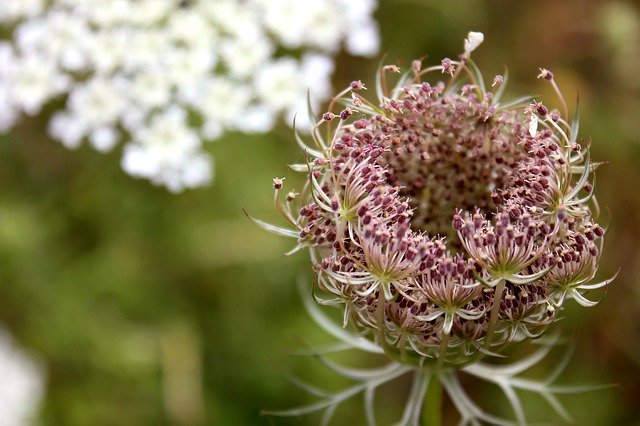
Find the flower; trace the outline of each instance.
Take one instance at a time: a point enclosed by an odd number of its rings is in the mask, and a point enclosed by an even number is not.
[[[35,418],[36,411],[44,393],[44,376],[41,366],[36,363],[15,344],[11,335],[4,330],[0,328],[0,376],[3,384],[0,390],[0,412],[2,412],[2,425],[21,425],[30,424]]]
[[[376,102],[361,96],[362,83],[352,85],[337,96],[346,107],[342,112],[327,111],[317,125],[309,144],[296,136],[309,158],[307,164],[293,167],[308,174],[308,184],[298,199],[302,205],[295,215],[292,200],[280,201],[276,187],[277,208],[295,229],[262,227],[298,239],[296,249],[308,249],[317,274],[314,295],[319,303],[343,306],[344,327],[349,326],[368,344],[352,338],[355,347],[378,348],[397,364],[417,366],[416,377],[429,371],[441,381],[467,421],[460,389],[446,374],[459,370],[498,383],[513,404],[520,423],[524,422],[510,379],[480,362],[485,356],[503,352],[507,346],[540,336],[556,321],[566,299],[573,299],[582,306],[596,305],[586,294],[609,284],[612,279],[590,285],[597,270],[605,232],[596,222],[599,211],[589,179],[597,165],[590,161],[589,146],[578,142],[578,119],[545,107],[541,102],[502,102],[507,75],[495,79],[488,89],[477,67],[467,56],[483,39],[482,34],[471,32],[465,43],[465,53],[458,62],[447,58],[439,65],[426,68],[418,61],[390,87],[385,73],[399,71],[395,65],[380,66]],[[558,92],[562,106],[567,106],[549,70],[542,73]],[[432,72],[450,78],[430,84],[425,78]],[[478,416],[475,408],[468,417],[498,423],[494,418]],[[548,393],[542,384],[534,389]],[[527,368],[504,369],[521,372]]]
[[[484,40],[484,34],[480,32],[476,32],[470,31],[468,35],[467,39],[465,39],[464,44],[464,50],[466,54],[469,54],[477,48]]]
[[[200,186],[210,181],[212,168],[211,159],[199,151],[199,140],[195,132],[187,126],[187,112],[176,107],[161,114],[155,115],[149,125],[136,131],[134,135],[134,142],[127,145],[124,151],[121,165],[126,172],[134,176],[147,177],[155,183],[163,185],[172,191],[178,191],[184,187],[191,188]]]
[[[205,153],[202,141],[217,139],[227,130],[255,133],[269,132],[281,115],[291,124],[295,113],[306,109],[308,90],[315,108],[329,96],[334,54],[343,46],[350,54],[368,56],[376,54],[380,45],[377,26],[372,16],[376,0],[321,0],[309,4],[295,0],[270,1],[264,0],[192,0],[188,1],[170,0],[0,0],[0,22],[12,38],[0,41],[0,132],[10,131],[22,114],[35,116],[54,99],[65,99],[64,108],[54,112],[49,125],[50,135],[72,150],[87,140],[97,151],[107,152],[124,142],[122,168],[132,176],[144,178],[175,192],[208,184],[213,176],[212,159]],[[157,129],[176,110],[183,110],[188,119],[174,119],[184,140],[169,144],[174,159],[165,158],[169,150],[164,132]],[[303,114],[297,120],[298,129],[308,127]]]

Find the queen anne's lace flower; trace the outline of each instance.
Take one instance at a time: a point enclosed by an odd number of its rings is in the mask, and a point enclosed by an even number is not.
[[[329,126],[339,120],[327,140],[318,129],[313,135],[318,148],[305,150],[314,157],[309,164],[309,201],[296,216],[287,216],[299,230],[299,246],[310,248],[318,271],[318,286],[345,306],[345,318],[364,331],[369,329],[389,352],[410,352],[457,366],[469,362],[481,349],[494,351],[511,340],[538,336],[556,317],[566,296],[585,306],[591,305],[584,293],[607,283],[588,285],[597,270],[604,230],[593,220],[597,207],[588,178],[596,165],[590,162],[588,148],[578,144],[576,130],[556,111],[549,111],[542,103],[509,106],[499,103],[504,82],[488,92],[476,73],[470,72],[471,62],[446,61],[444,66],[413,70],[389,93],[381,83],[380,104],[375,106],[354,92],[340,118],[328,112],[317,125]],[[473,83],[458,87],[450,81],[432,84],[422,81],[424,74],[451,66],[457,68],[452,79],[467,71]],[[398,311],[413,319],[411,328],[397,318]],[[466,332],[467,323],[475,324],[473,337]],[[541,128],[531,131],[529,123],[535,119]]]
[[[344,326],[351,325],[397,362],[447,370],[472,366],[485,355],[498,353],[508,344],[538,337],[555,321],[567,298],[583,306],[594,306],[587,293],[607,285],[611,280],[591,285],[602,250],[604,231],[595,221],[599,213],[590,178],[598,164],[590,162],[589,145],[578,140],[578,119],[569,122],[566,105],[551,73],[544,69],[542,75],[558,91],[562,111],[552,110],[530,99],[502,102],[507,76],[497,76],[489,89],[468,54],[484,39],[480,33],[470,33],[459,61],[444,59],[441,65],[424,68],[417,60],[392,89],[387,83],[386,73],[400,71],[395,65],[381,67],[376,85],[377,99],[374,103],[361,96],[363,85],[357,81],[337,96],[346,109],[325,113],[312,132],[312,146],[297,137],[309,160],[295,169],[308,173],[308,183],[299,199],[302,206],[296,214],[291,196],[276,205],[295,229],[266,228],[298,239],[297,249],[308,248],[317,273],[317,302],[342,306]],[[444,81],[425,81],[433,72],[452,76]]]
[[[66,96],[66,108],[53,114],[50,123],[50,134],[72,149],[86,140],[98,151],[109,151],[122,140],[126,142],[121,165],[128,174],[149,179],[174,191],[205,185],[212,179],[212,159],[203,152],[201,139],[216,139],[227,129],[250,133],[270,131],[278,116],[284,114],[290,124],[295,113],[305,109],[309,87],[316,105],[329,95],[333,62],[330,55],[338,51],[344,42],[347,51],[356,55],[374,55],[378,49],[377,26],[372,17],[375,0],[323,0],[315,2],[255,0],[51,0],[0,0],[0,23],[11,30],[12,40],[0,41],[0,132],[11,129],[21,114],[36,115],[54,98]],[[167,142],[169,135],[160,129],[175,126],[180,140]]]

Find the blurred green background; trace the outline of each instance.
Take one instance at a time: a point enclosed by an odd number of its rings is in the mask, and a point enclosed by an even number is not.
[[[207,146],[216,160],[216,181],[210,188],[174,195],[128,176],[119,169],[119,152],[101,155],[86,146],[73,152],[46,138],[46,114],[39,119],[23,120],[21,126],[0,140],[0,319],[24,348],[43,362],[47,371],[47,393],[38,417],[42,425],[208,425],[317,424],[317,417],[288,420],[260,417],[260,409],[289,407],[313,400],[284,379],[286,369],[333,390],[344,384],[313,360],[286,356],[304,343],[330,342],[304,312],[295,284],[299,276],[311,276],[305,253],[284,257],[292,241],[262,232],[242,215],[242,209],[270,222],[279,220],[272,207],[271,177],[287,176],[285,190],[299,181],[285,164],[301,161],[291,130],[283,125],[268,137],[231,134]],[[566,383],[616,383],[613,389],[563,398],[580,425],[640,424],[640,109],[640,5],[629,1],[573,0],[554,1],[466,0],[381,0],[377,14],[387,61],[407,67],[413,59],[427,54],[434,62],[457,55],[468,30],[485,32],[485,42],[473,55],[488,79],[509,66],[511,95],[536,93],[553,105],[549,87],[536,78],[539,66],[551,69],[568,98],[580,90],[582,137],[593,139],[593,157],[610,163],[599,169],[596,189],[601,205],[609,208],[614,221],[607,238],[600,275],[605,278],[622,269],[600,306],[586,311],[571,302],[560,329],[577,340],[577,349],[562,381]],[[372,86],[377,61],[341,56],[334,82],[336,89],[357,78]],[[377,399],[383,425],[401,413],[403,403],[400,391],[409,385],[400,381]],[[359,398],[338,411],[336,424],[364,424]],[[510,413],[492,388],[477,388],[476,397],[498,412]],[[552,413],[541,401],[531,400],[534,418],[553,419]],[[358,354],[345,355],[350,365],[369,365],[375,361]],[[557,359],[552,356],[539,371],[550,370]],[[448,424],[455,416],[444,415]]]

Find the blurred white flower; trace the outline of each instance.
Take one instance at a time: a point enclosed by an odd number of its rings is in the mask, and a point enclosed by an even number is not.
[[[83,138],[87,132],[87,126],[83,119],[65,111],[56,113],[50,121],[49,124],[49,132],[52,137],[58,140],[71,150],[79,147]]]
[[[351,26],[346,36],[346,46],[348,51],[353,55],[366,56],[371,56],[376,55],[380,47],[380,40],[378,36],[378,26],[376,21],[370,18],[374,11],[377,5],[375,0],[363,0],[357,1],[343,0],[341,6],[346,10],[347,18]]]
[[[39,113],[42,107],[49,99],[65,90],[68,86],[68,81],[65,75],[60,73],[54,64],[40,58],[34,54],[29,54],[24,56],[14,56],[9,59],[6,72],[0,85],[4,86],[9,100],[15,108],[29,115],[35,115]]]
[[[9,0],[0,2],[0,21],[11,21],[27,17],[32,17],[41,13],[44,7],[44,0]]]
[[[380,47],[380,41],[377,36],[378,32],[378,26],[376,22],[370,21],[353,29],[347,38],[346,45],[348,49],[352,54],[362,56],[371,56],[376,54]]]
[[[44,393],[44,375],[40,367],[35,363],[20,349],[16,347],[11,336],[5,331],[0,328],[0,384],[0,426],[23,426],[31,424]]]
[[[157,184],[166,186],[171,192],[177,192],[185,188],[191,188],[205,185],[211,181],[211,160],[200,151],[200,141],[195,131],[187,125],[187,112],[179,107],[174,106],[169,109],[153,116],[147,126],[141,127],[133,132],[133,140],[124,147],[124,154],[122,160],[122,166],[124,170],[132,175],[146,178]]]
[[[102,152],[108,152],[115,146],[118,141],[119,135],[118,131],[111,127],[106,126],[104,127],[100,127],[92,131],[89,137],[89,142],[97,151]]]
[[[22,114],[36,115],[55,98],[64,103],[64,109],[53,112],[49,125],[50,135],[72,150],[86,141],[99,152],[106,152],[125,142],[121,166],[129,174],[146,179],[175,191],[205,185],[212,180],[212,160],[204,151],[202,141],[218,138],[227,130],[258,134],[271,130],[280,116],[290,125],[297,114],[297,126],[303,130],[306,124],[307,92],[311,92],[316,107],[331,93],[330,80],[334,67],[332,55],[343,46],[351,55],[374,56],[379,48],[378,28],[373,16],[377,0],[319,0],[312,2],[291,0],[0,0],[0,25],[5,26],[11,38],[0,42],[0,131],[9,131]]]
[[[484,34],[480,32],[476,32],[470,31],[467,37],[464,41],[464,50],[466,54],[468,54],[475,50],[484,40]]]
[[[110,78],[94,77],[86,82],[76,84],[68,99],[67,106],[70,111],[81,117],[90,127],[95,126],[101,126],[107,124],[114,124],[118,119],[122,112],[125,101],[125,93],[124,80]]]

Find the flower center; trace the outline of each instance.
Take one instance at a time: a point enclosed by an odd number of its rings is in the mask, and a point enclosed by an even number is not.
[[[472,211],[476,208],[487,214],[493,212],[496,206],[492,200],[494,190],[505,187],[518,163],[526,154],[513,132],[514,118],[512,113],[496,114],[486,101],[476,99],[474,95],[465,97],[454,94],[441,96],[421,94],[420,90],[404,99],[404,113],[391,117],[393,122],[384,122],[374,127],[374,137],[383,142],[388,150],[380,160],[388,169],[388,182],[400,188],[400,195],[409,198],[414,214],[410,224],[413,229],[447,237],[454,245],[458,238],[450,224],[456,210]]]

